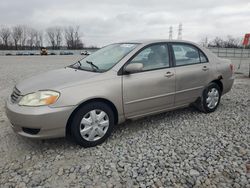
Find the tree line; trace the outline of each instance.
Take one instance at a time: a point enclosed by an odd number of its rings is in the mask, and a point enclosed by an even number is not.
[[[206,37],[202,39],[200,43],[201,43],[201,45],[209,47],[228,48],[243,48],[243,43],[242,45],[243,39],[238,37],[238,38],[233,37],[229,35],[226,38],[216,37],[210,40],[209,41],[207,37]],[[247,46],[246,47],[246,48],[250,48],[250,45],[249,45]]]
[[[68,49],[81,49],[85,46],[81,38],[80,30],[80,26],[69,26],[65,27],[57,26],[49,27],[44,31],[40,30],[24,25],[16,25],[11,27],[5,26],[0,26],[0,50],[35,50],[39,49],[45,45],[50,49],[60,49],[65,46]]]

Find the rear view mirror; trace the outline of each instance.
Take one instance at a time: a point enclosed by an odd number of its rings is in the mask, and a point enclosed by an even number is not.
[[[125,72],[128,73],[132,73],[141,72],[143,69],[143,64],[141,63],[132,63],[128,64],[125,68]]]

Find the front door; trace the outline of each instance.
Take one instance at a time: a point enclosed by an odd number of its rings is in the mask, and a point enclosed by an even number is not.
[[[167,44],[155,44],[147,47],[140,51],[129,63],[143,63],[143,70],[140,72],[127,75],[123,75],[123,98],[125,117],[130,118],[137,117],[153,113],[162,111],[165,109],[173,107],[174,103],[175,85],[175,69],[170,67],[170,61],[168,48]]]

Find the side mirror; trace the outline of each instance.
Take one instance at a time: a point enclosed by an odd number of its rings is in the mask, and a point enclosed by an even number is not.
[[[139,72],[143,70],[143,64],[141,63],[131,63],[127,65],[124,70],[125,70],[126,73],[134,73]]]

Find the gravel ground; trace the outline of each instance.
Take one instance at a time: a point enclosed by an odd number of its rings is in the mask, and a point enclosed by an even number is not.
[[[65,139],[40,140],[31,140],[17,135],[11,130],[10,125],[4,112],[4,100],[10,93],[15,83],[33,74],[64,66],[80,58],[76,56],[56,56],[52,57],[0,57],[0,187],[92,187],[224,187],[250,187],[250,173],[247,173],[246,165],[250,158],[250,127],[249,123],[250,81],[246,76],[236,74],[237,78],[231,92],[222,97],[221,104],[215,113],[203,114],[192,108],[186,108],[118,125],[111,137],[103,144],[94,148],[84,149]]]

